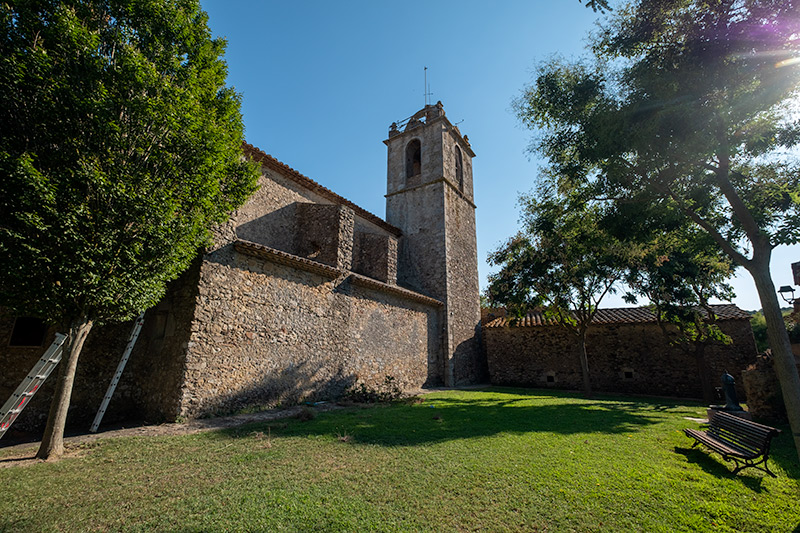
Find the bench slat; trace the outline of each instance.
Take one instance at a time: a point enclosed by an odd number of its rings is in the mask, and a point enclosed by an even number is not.
[[[717,439],[710,435],[706,432],[688,429],[683,430],[691,437],[712,448],[724,454],[731,455],[745,459],[751,459],[761,455],[760,451],[755,451],[747,450]]]
[[[703,431],[691,429],[684,429],[685,434],[699,443],[721,454],[725,460],[732,460],[737,464],[734,474],[746,467],[759,468],[775,478],[775,475],[769,470],[766,463],[768,456],[771,439],[780,433],[780,430],[744,419],[722,411],[714,411],[709,421],[707,430]],[[759,461],[753,461],[759,457],[763,458]]]
[[[712,435],[718,439],[731,443],[731,444],[756,451],[763,450],[766,438],[755,439],[747,436],[743,436],[730,431],[713,431],[709,430],[708,434]]]

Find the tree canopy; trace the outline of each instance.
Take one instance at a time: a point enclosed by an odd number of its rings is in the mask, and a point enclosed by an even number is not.
[[[211,38],[206,16],[196,0],[107,1],[97,0],[39,0],[0,3],[0,124],[0,280],[0,303],[20,314],[40,317],[71,330],[68,362],[62,362],[57,394],[68,405],[71,378],[83,340],[94,322],[129,319],[156,303],[164,295],[166,283],[176,277],[210,239],[210,227],[225,220],[254,190],[258,172],[242,156],[243,129],[239,96],[225,85],[224,40]]]
[[[588,201],[575,191],[563,195],[543,185],[536,193],[521,197],[523,228],[518,234],[489,256],[489,264],[502,266],[500,270],[489,277],[488,295],[493,303],[505,305],[508,310],[519,318],[531,308],[541,307],[545,315],[564,327],[577,337],[585,394],[591,396],[591,384],[585,339],[587,330],[603,298],[614,290],[615,284],[623,277],[633,258],[632,247],[615,237],[604,224],[608,209],[604,203]]]
[[[600,196],[621,202],[650,204],[669,200],[753,278],[764,310],[777,371],[800,455],[800,384],[769,271],[771,252],[776,245],[800,242],[800,175],[795,155],[800,136],[798,97],[800,86],[800,6],[796,0],[638,0],[616,11],[590,42],[591,59],[577,62],[553,60],[542,65],[534,82],[515,103],[520,119],[540,133],[533,147],[547,158],[550,173],[559,177],[563,187],[589,182]]]

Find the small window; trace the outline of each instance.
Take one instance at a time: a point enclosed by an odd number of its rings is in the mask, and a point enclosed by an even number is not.
[[[461,151],[459,147],[455,145],[455,169],[456,181],[458,184],[459,190],[463,192],[463,185],[464,187],[463,178],[463,160]]]
[[[21,346],[37,347],[43,345],[47,332],[48,328],[44,321],[40,319],[31,317],[19,317],[16,318],[9,343],[9,346]]]
[[[555,376],[553,375],[547,375],[546,378],[546,382],[550,383],[554,383],[555,381]]]
[[[406,152],[406,177],[409,178],[419,175],[421,172],[421,144],[418,139],[414,139],[407,145]]]
[[[624,380],[633,380],[634,378],[634,374],[633,370],[629,369],[625,369],[624,371],[623,369],[623,376]]]

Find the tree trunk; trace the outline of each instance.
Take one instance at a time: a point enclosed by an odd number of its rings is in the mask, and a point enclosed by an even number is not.
[[[85,340],[94,323],[85,316],[73,320],[70,326],[69,337],[63,353],[53,398],[51,404],[47,423],[40,447],[36,455],[37,458],[46,460],[59,458],[64,452],[63,438],[67,414],[70,402],[74,379],[78,360]]]
[[[705,350],[706,346],[705,342],[698,342],[695,346],[695,351],[694,355],[696,361],[702,389],[703,400],[710,405],[715,399],[714,389],[710,373],[710,369],[708,363],[705,358]]]
[[[771,278],[768,264],[753,266],[749,271],[755,281],[767,327],[768,342],[772,351],[774,367],[780,384],[789,422],[798,456],[800,459],[800,378],[783,319],[774,285]]]
[[[590,379],[588,361],[586,349],[585,332],[582,332],[579,336],[579,352],[583,381],[583,385],[584,393],[587,398],[592,398],[591,382]]]

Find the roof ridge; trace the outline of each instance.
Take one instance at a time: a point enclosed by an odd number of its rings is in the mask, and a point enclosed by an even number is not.
[[[649,306],[632,307],[599,308],[592,319],[592,325],[615,324],[652,323],[656,321],[655,315]],[[516,327],[532,327],[558,324],[553,318],[547,318],[541,309],[536,308],[528,311],[522,319],[517,322]],[[722,312],[715,312],[721,320],[744,319],[749,319],[749,314],[733,303],[725,303],[721,304],[710,304],[711,307]],[[502,327],[514,322],[513,318],[505,316],[492,319],[487,323],[485,327]]]

